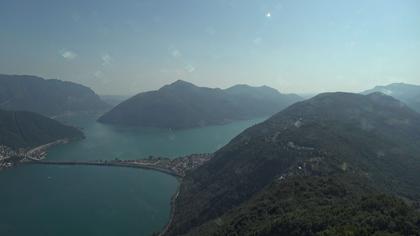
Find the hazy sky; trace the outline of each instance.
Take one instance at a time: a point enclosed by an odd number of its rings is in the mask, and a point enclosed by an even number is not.
[[[395,82],[420,83],[420,0],[325,0],[321,1],[309,0],[270,1],[260,0],[108,0],[0,0],[0,73],[37,75],[47,78],[56,78],[78,82],[91,87],[100,94],[131,94],[157,88],[178,79],[186,80],[202,86],[226,87],[239,83],[271,86],[285,92],[360,91],[377,85]]]

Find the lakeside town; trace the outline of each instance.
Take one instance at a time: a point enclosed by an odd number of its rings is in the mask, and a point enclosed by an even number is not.
[[[205,153],[201,154],[193,154],[179,157],[172,159],[164,157],[160,157],[150,156],[146,159],[130,160],[114,160],[114,162],[125,163],[130,163],[136,165],[149,166],[154,168],[154,169],[158,168],[168,170],[173,172],[180,177],[184,177],[188,171],[195,169],[202,165],[213,157],[213,154],[209,153]]]
[[[5,168],[9,168],[13,166],[14,166],[14,164],[19,158],[18,158],[20,155],[18,151],[15,151],[8,147],[3,145],[0,145],[0,170]]]
[[[41,160],[45,158],[47,154],[47,149],[55,145],[68,143],[69,140],[65,139],[61,139],[44,145],[41,145],[31,149],[26,149],[20,148],[16,150],[4,145],[0,145],[0,170],[13,167],[21,163],[37,160]]]
[[[133,167],[138,168],[151,169],[179,177],[184,177],[188,171],[195,169],[211,159],[213,155],[209,153],[199,154],[193,154],[179,157],[172,159],[165,157],[150,156],[144,159],[126,160],[121,160],[117,158],[113,160],[78,161],[64,161],[44,160],[47,154],[47,149],[55,145],[67,143],[69,141],[63,139],[33,148],[29,150],[22,149],[14,150],[4,145],[0,145],[0,170],[13,167],[23,163],[42,164],[67,165],[95,165],[110,166]]]

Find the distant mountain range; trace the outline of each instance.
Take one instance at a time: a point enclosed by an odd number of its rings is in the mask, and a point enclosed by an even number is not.
[[[398,100],[380,93],[365,95],[345,93],[327,93],[318,95],[311,99],[293,104],[265,121],[246,130],[224,147],[217,151],[211,160],[199,168],[188,173],[181,183],[180,191],[175,203],[173,219],[165,235],[420,235],[420,214],[415,210],[393,195],[403,196],[406,202],[419,200],[420,192],[420,114],[414,111]]]
[[[59,122],[35,113],[23,111],[8,111],[0,110],[0,145],[4,145],[14,149],[23,148],[29,148],[49,143],[61,139],[76,139],[83,138],[83,134],[79,129],[61,124]]]
[[[390,96],[392,96],[402,101],[408,105],[413,109],[419,112],[420,112],[420,86],[402,83],[394,83],[389,85],[383,86],[377,86],[373,89],[362,92],[364,94],[368,94],[374,92],[381,92]]]
[[[116,106],[112,110],[100,117],[98,121],[105,123],[138,126],[144,126],[179,129],[226,123],[232,121],[260,117],[272,115],[297,101],[302,100],[299,96],[291,94],[281,94],[276,90],[265,86],[261,87],[253,87],[245,85],[239,85],[226,89],[198,87],[190,83],[179,80],[156,91],[140,93]]]
[[[115,106],[128,99],[131,96],[119,95],[100,95],[101,100],[108,104],[112,105],[110,106]]]
[[[89,88],[82,85],[71,82],[67,82],[54,79],[46,80],[42,78],[34,76],[18,75],[8,75],[0,74],[0,109],[9,110],[19,110],[36,112],[51,117],[70,113],[86,111],[103,111],[111,106],[104,102]]]

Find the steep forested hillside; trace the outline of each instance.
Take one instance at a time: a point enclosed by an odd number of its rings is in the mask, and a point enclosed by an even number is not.
[[[366,186],[361,186],[359,181],[355,176],[337,175],[317,176],[306,177],[298,176],[285,179],[278,179],[248,201],[219,218],[211,221],[191,231],[188,235],[198,235],[202,236],[211,235],[286,235],[290,236],[313,235],[335,236],[340,235],[368,236],[373,235],[420,235],[420,213],[408,206],[401,200],[389,195],[382,194]]]
[[[0,110],[0,145],[4,145],[14,149],[21,148],[28,148],[44,144],[61,139],[77,139],[83,137],[83,133],[77,129],[69,126],[63,125],[56,121],[32,112],[21,112]]]
[[[230,232],[235,226],[246,231],[234,235],[246,235],[254,230],[261,230],[265,232],[275,232],[260,235],[276,235],[283,229],[290,233],[299,228],[313,230],[308,235],[324,232],[341,232],[346,229],[339,227],[343,219],[351,229],[362,225],[370,232],[380,231],[376,222],[364,222],[359,217],[370,217],[374,220],[381,220],[385,232],[395,232],[406,235],[401,229],[391,229],[389,217],[402,220],[418,231],[419,225],[417,215],[400,201],[390,196],[380,202],[378,208],[384,207],[388,209],[377,214],[364,209],[365,199],[381,199],[380,193],[395,194],[415,201],[420,199],[420,187],[418,183],[420,176],[420,115],[396,99],[379,93],[364,95],[344,93],[326,93],[293,105],[260,124],[248,129],[236,137],[227,145],[215,153],[214,158],[201,167],[189,173],[182,183],[176,205],[173,221],[166,235],[180,235],[205,230],[209,222],[219,223],[221,232]],[[265,218],[264,211],[270,211],[272,203],[262,201],[258,194],[271,196],[274,206],[278,205],[280,213],[273,213],[276,220]],[[336,217],[323,219],[326,213],[326,209],[343,214]],[[325,184],[323,180],[334,179],[343,184],[342,188],[335,189],[337,183]],[[305,199],[303,197],[307,188],[312,189],[307,193],[309,198],[312,194],[319,197]],[[356,211],[362,211],[353,218],[347,216]],[[292,196],[303,203],[293,202]],[[303,186],[290,189],[290,185]],[[331,192],[325,195],[323,188]],[[351,232],[355,235],[370,235]],[[249,212],[249,217],[241,212]],[[311,225],[318,222],[321,226]]]

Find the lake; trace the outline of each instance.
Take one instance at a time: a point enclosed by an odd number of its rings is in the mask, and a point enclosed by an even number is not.
[[[0,171],[0,235],[16,236],[39,235],[58,235],[62,236],[87,235],[149,235],[162,229],[168,220],[170,208],[170,199],[178,187],[178,182],[174,177],[149,170],[115,167],[22,165],[16,168]],[[248,127],[260,122],[264,119],[237,122],[225,125],[183,130],[170,130],[111,126],[95,122],[95,116],[84,116],[70,117],[62,121],[82,128],[86,136],[86,139],[55,147],[49,150],[48,159],[55,160],[66,160],[133,159],[144,158],[150,155],[168,157],[172,158],[188,154],[213,152],[227,143],[235,136]]]

